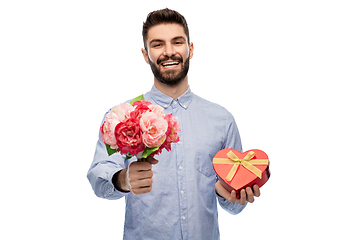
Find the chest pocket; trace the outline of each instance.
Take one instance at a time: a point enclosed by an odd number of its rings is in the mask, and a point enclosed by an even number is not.
[[[217,144],[216,142],[212,142],[211,140],[207,139],[199,139],[197,143],[197,150],[196,155],[197,153],[196,162],[196,167],[199,172],[208,177],[215,175],[215,172],[213,168],[212,161],[213,158],[216,153],[220,150],[221,150],[221,144]]]

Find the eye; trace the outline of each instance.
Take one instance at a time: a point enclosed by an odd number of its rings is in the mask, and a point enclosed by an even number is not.
[[[160,43],[154,43],[154,45],[153,43],[151,47],[154,48],[159,48],[163,45]]]

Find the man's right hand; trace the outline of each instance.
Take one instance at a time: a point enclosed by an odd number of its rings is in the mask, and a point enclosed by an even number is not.
[[[146,162],[132,162],[129,167],[124,169],[119,172],[119,174],[115,174],[114,177],[113,182],[116,188],[121,191],[130,191],[135,195],[147,193],[151,191],[152,187],[152,178],[153,174],[152,169],[152,165],[158,164],[158,161],[152,157],[148,157]]]

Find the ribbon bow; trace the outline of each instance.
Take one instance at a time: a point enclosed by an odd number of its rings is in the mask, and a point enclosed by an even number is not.
[[[254,174],[261,179],[262,177],[262,171],[251,164],[260,165],[268,165],[269,161],[268,159],[252,159],[255,155],[254,151],[250,151],[243,159],[239,159],[237,155],[230,150],[227,154],[229,158],[214,158],[213,161],[214,164],[233,164],[232,168],[225,179],[228,181],[231,181],[235,175],[236,172],[239,166],[242,165]]]

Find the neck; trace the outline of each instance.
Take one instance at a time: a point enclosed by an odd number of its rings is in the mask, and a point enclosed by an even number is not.
[[[154,84],[157,89],[164,94],[173,98],[174,99],[176,99],[182,95],[187,91],[188,87],[188,76],[186,76],[179,84],[173,85],[169,85],[159,82],[155,77],[154,80]]]

